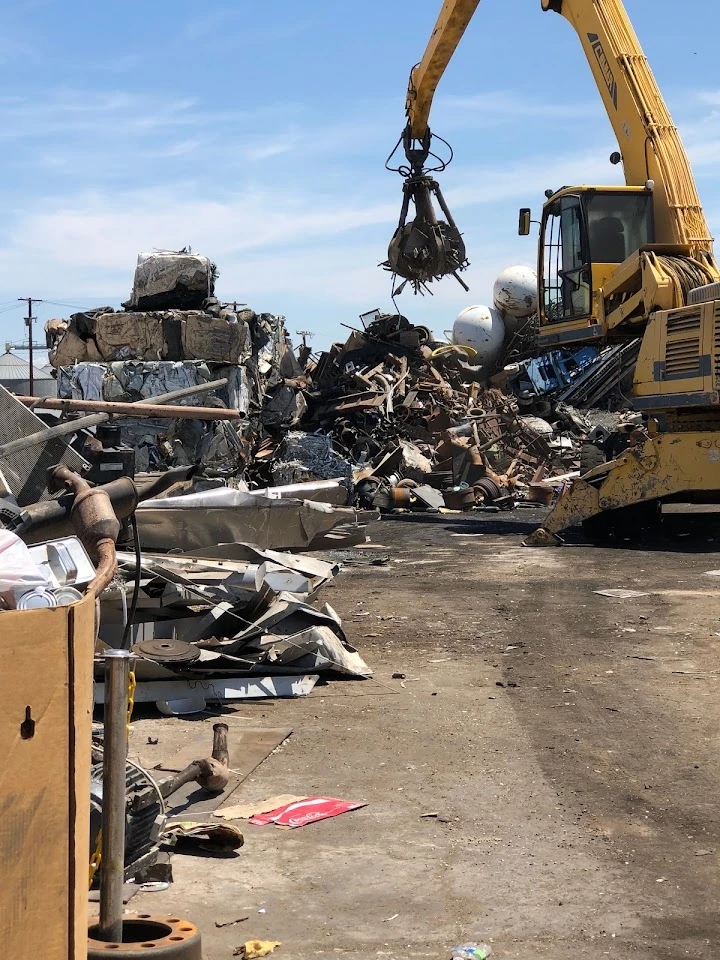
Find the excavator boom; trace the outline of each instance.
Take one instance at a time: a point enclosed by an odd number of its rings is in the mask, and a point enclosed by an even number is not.
[[[701,251],[712,252],[712,243],[686,152],[621,0],[541,0],[543,9],[561,14],[574,28],[580,40],[619,146],[627,185],[641,186],[650,180],[653,184],[656,237],[660,243],[689,245],[692,257]]]
[[[421,141],[427,136],[431,106],[436,88],[481,0],[445,0],[442,7],[421,62],[411,70],[406,101],[406,111],[410,135],[413,140]]]

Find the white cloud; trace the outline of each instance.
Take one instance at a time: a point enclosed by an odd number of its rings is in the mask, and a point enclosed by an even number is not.
[[[163,158],[171,158],[185,156],[194,152],[203,145],[203,140],[197,138],[195,139],[189,139],[175,142],[152,152],[152,156]]]
[[[231,123],[236,130],[255,129],[260,125],[277,124],[278,117],[286,116],[286,105],[275,104],[255,109],[209,110],[195,97],[167,97],[151,91],[141,94],[129,93],[123,90],[95,92],[71,88],[56,88],[34,98],[13,96],[0,98],[0,138],[7,140],[39,139],[45,141],[51,133],[67,142],[76,134],[87,134],[91,140],[106,137],[116,140],[120,137],[156,134],[163,137],[169,129],[191,127],[216,133]]]
[[[399,213],[402,181],[387,177],[359,182],[348,198],[322,189],[320,184],[300,195],[287,189],[249,188],[226,196],[222,201],[209,200],[191,180],[148,190],[84,192],[64,200],[48,198],[20,213],[0,254],[0,289],[37,288],[38,280],[59,299],[73,303],[91,297],[104,302],[118,302],[129,294],[137,252],[151,247],[179,248],[188,244],[217,261],[220,271],[220,296],[240,298],[261,309],[295,314],[326,338],[339,335],[333,327],[376,305],[390,310],[391,275],[379,269]],[[405,293],[399,301],[400,309],[417,321],[445,328],[464,305],[488,300],[494,276],[511,263],[534,260],[534,241],[515,236],[516,217],[506,209],[510,201],[539,203],[544,187],[572,181],[583,170],[599,181],[606,167],[592,154],[583,153],[559,158],[537,158],[529,165],[517,163],[509,168],[458,165],[445,191],[460,228],[465,231],[472,266],[466,276],[472,288],[469,295],[450,278],[432,287],[434,296],[422,298]]]
[[[256,162],[287,153],[298,147],[301,137],[298,132],[288,132],[288,133],[271,137],[264,140],[258,139],[254,141],[244,142],[240,145],[240,153],[249,161]]]
[[[703,104],[714,106],[720,106],[720,90],[700,90],[694,92],[694,98]]]
[[[520,119],[586,119],[603,111],[601,106],[596,100],[590,103],[580,102],[568,102],[558,103],[519,96],[506,90],[496,90],[464,96],[439,96],[434,106],[434,112],[443,116],[457,114],[470,114],[470,121],[475,120],[481,122],[485,120],[513,123]]]
[[[215,35],[236,17],[236,11],[225,8],[220,8],[213,10],[204,8],[202,16],[193,17],[184,24],[183,31],[185,38],[196,41]]]
[[[63,88],[41,100],[0,96],[0,136],[20,138],[11,162],[41,165],[48,183],[18,193],[11,182],[4,196],[5,219],[0,260],[0,301],[30,290],[66,302],[119,302],[129,294],[137,251],[154,247],[178,248],[190,244],[219,263],[221,296],[241,298],[262,309],[301,314],[296,322],[337,337],[337,324],[375,305],[390,309],[390,276],[378,269],[400,209],[401,180],[382,171],[384,141],[396,115],[396,101],[354,104],[349,114],[326,122],[308,107],[271,104],[256,110],[212,111],[193,98],[129,94],[121,90],[92,94]],[[509,263],[534,261],[534,241],[516,237],[516,206],[532,205],[538,213],[545,189],[569,183],[621,183],[622,169],[611,167],[606,158],[615,146],[611,134],[592,149],[569,137],[565,148],[538,153],[536,139],[517,137],[517,157],[504,160],[488,136],[479,155],[473,137],[460,132],[456,161],[439,180],[468,246],[470,295],[450,278],[433,287],[434,297],[401,296],[399,309],[440,332],[464,305],[488,299],[494,277]],[[476,96],[439,98],[436,111],[464,132],[483,124],[518,124],[532,117],[561,122],[586,115],[586,105],[547,106],[501,91]],[[720,123],[703,118],[684,127],[690,155],[701,173],[720,160]]]

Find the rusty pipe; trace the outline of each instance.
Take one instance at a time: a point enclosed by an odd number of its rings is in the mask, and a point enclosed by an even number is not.
[[[234,409],[177,405],[145,404],[111,401],[69,400],[58,398],[39,398],[20,396],[17,399],[26,406],[35,409],[59,410],[64,413],[82,412],[103,413],[111,416],[178,419],[192,419],[209,421],[232,420],[243,420],[243,414]]]
[[[88,429],[106,421],[110,418],[110,414],[99,413],[89,415],[76,420],[58,424],[50,428],[46,427],[35,433],[8,442],[0,446],[0,458],[6,457],[19,450],[23,450],[31,446],[47,442],[52,439],[76,433],[82,429]],[[138,405],[157,404],[163,404],[192,395],[203,394],[227,385],[228,378],[221,379],[197,386],[184,388],[146,400],[137,401]]]
[[[214,760],[219,761],[225,768],[229,767],[228,733],[229,731],[228,725],[224,723],[216,723],[213,727],[213,748],[211,756]]]
[[[114,577],[118,567],[115,542],[109,538],[98,542],[97,549],[98,562],[95,576],[86,589],[86,592],[97,598],[108,585]]]
[[[51,493],[65,490],[75,495],[71,511],[71,519],[78,535],[96,564],[96,575],[88,588],[88,592],[97,597],[108,584],[116,572],[117,562],[115,545],[120,531],[120,523],[114,511],[111,499],[106,491],[101,488],[91,488],[88,482],[65,466],[61,465],[52,469],[49,475],[48,488]],[[135,506],[137,502],[137,493],[135,492]]]
[[[164,781],[159,785],[163,798],[168,798],[185,784],[196,781],[202,789],[215,793],[223,792],[229,781],[229,769],[218,760],[211,758],[192,761],[186,768],[173,778]]]
[[[213,726],[213,747],[211,757],[193,761],[174,778],[163,781],[160,786],[163,797],[167,798],[177,791],[181,786],[191,782],[197,782],[201,788],[214,793],[223,792],[229,781],[228,724],[218,723]]]
[[[196,761],[199,770],[199,774],[196,778],[199,785],[204,789],[210,792],[222,792],[229,782],[229,774],[228,767],[219,761],[211,757]]]

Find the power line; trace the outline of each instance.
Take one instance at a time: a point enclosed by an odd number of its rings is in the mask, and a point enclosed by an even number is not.
[[[45,300],[41,302],[43,302],[50,305],[69,308],[70,309],[74,309],[83,310],[87,308],[77,304],[71,304],[60,302],[53,301],[49,300]]]

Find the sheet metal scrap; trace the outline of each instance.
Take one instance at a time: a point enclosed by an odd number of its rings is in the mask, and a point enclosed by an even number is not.
[[[138,574],[140,584],[130,641],[138,660],[135,669],[138,682],[187,681],[212,682],[214,678],[297,677],[324,672],[367,679],[373,672],[346,639],[339,615],[327,604],[318,605],[318,593],[341,571],[338,563],[301,555],[261,549],[252,544],[230,543],[213,546],[211,558],[201,553],[167,555],[144,552],[138,569],[134,553],[119,553],[120,576],[101,599],[100,643],[117,646],[123,635],[124,610]]]

